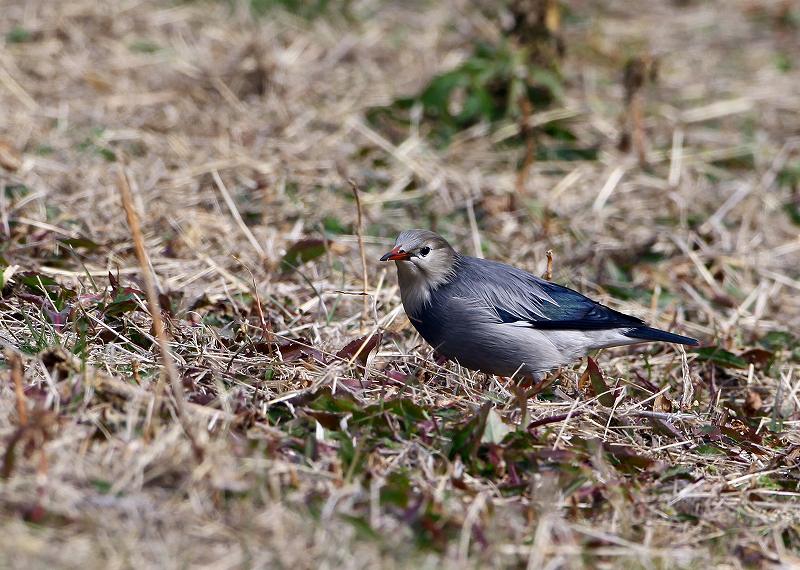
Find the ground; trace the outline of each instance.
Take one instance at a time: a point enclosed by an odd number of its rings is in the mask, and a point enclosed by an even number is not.
[[[94,1],[4,0],[0,14],[0,339],[0,436],[2,455],[0,566],[15,568],[369,568],[443,567],[612,568],[789,567],[800,563],[800,415],[797,331],[800,324],[800,76],[800,11],[792,1],[529,2],[546,8],[535,78],[555,95],[542,105],[475,99],[480,116],[468,126],[446,123],[474,102],[463,84],[436,114],[421,92],[475,69],[475,82],[499,52],[478,57],[475,45],[513,45],[514,12],[488,2]],[[699,350],[658,344],[604,351],[553,375],[547,387],[520,400],[512,383],[439,362],[402,313],[394,268],[377,262],[401,229],[433,227],[464,252],[499,259],[543,275],[552,250],[552,279],[657,326],[701,339]],[[121,197],[127,184],[141,221],[144,269]],[[164,325],[164,351],[149,311],[147,279],[151,271]],[[518,60],[502,78],[520,85]]]

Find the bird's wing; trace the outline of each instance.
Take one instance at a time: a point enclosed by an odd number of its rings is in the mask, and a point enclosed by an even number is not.
[[[497,262],[463,257],[460,261],[458,285],[452,293],[459,303],[465,303],[488,310],[499,322],[539,329],[560,330],[598,330],[639,327],[645,324],[642,320],[616,311],[598,303],[573,290],[551,283],[519,269]]]

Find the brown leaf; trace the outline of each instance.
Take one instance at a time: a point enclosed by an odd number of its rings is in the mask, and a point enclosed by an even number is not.
[[[740,354],[739,356],[748,362],[757,366],[761,367],[768,364],[772,361],[774,354],[773,352],[762,348],[752,348]]]
[[[613,444],[605,444],[604,447],[613,457],[617,462],[617,468],[622,468],[623,471],[631,471],[646,470],[656,463],[652,458],[637,454],[628,447],[623,445]]]
[[[591,383],[588,366],[581,375],[578,381],[578,387],[580,392],[586,395],[590,394]]]
[[[0,139],[0,165],[7,170],[13,172],[17,171],[21,167],[22,163],[20,155],[7,140]]]
[[[750,390],[747,394],[744,405],[744,409],[745,413],[749,416],[753,416],[761,409],[763,404],[760,396],[756,391]]]
[[[320,363],[325,364],[326,360],[321,351],[312,347],[310,341],[304,338],[294,340],[288,340],[278,345],[278,349],[284,362],[291,362],[296,360],[309,359],[313,359]]]
[[[317,258],[321,256],[325,253],[325,243],[322,239],[309,238],[303,239],[296,242],[289,248],[281,261],[281,272],[286,273],[306,262]]]
[[[668,420],[657,418],[649,418],[649,421],[656,432],[662,435],[678,438],[684,438],[684,433]]]
[[[408,374],[397,370],[385,370],[384,373],[387,377],[400,383],[404,383],[408,377]]]
[[[579,381],[579,386],[592,396],[596,396],[601,404],[608,407],[614,406],[614,395],[609,390],[602,373],[594,359],[587,357],[587,367]]]
[[[98,73],[93,71],[89,71],[84,74],[83,78],[86,83],[96,91],[100,93],[110,93],[113,89],[112,83]]]
[[[653,402],[653,411],[658,412],[664,412],[669,413],[673,411],[673,404],[667,395],[663,393],[656,396]]]
[[[65,328],[72,310],[72,306],[69,304],[59,312],[46,309],[44,311],[46,315],[54,326],[54,329],[58,332],[62,332]]]
[[[362,365],[366,365],[370,352],[378,346],[382,337],[382,333],[378,332],[368,336],[364,336],[352,341],[336,353],[337,357],[348,361],[354,358]]]
[[[659,388],[654,384],[642,376],[638,370],[635,370],[634,372],[636,384],[645,390],[650,392],[655,393],[659,392]]]

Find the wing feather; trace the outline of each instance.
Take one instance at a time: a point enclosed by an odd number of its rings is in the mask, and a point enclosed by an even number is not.
[[[641,319],[621,313],[594,301],[575,291],[541,279],[529,273],[502,263],[463,256],[458,260],[459,279],[452,285],[457,285],[453,297],[458,300],[485,309],[500,322],[546,330],[602,330],[620,328],[633,328],[646,324]]]

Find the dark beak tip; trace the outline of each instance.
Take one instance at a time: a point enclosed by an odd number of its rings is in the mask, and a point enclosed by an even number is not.
[[[379,261],[383,262],[388,261],[392,254],[391,252],[384,254],[380,259]]]

